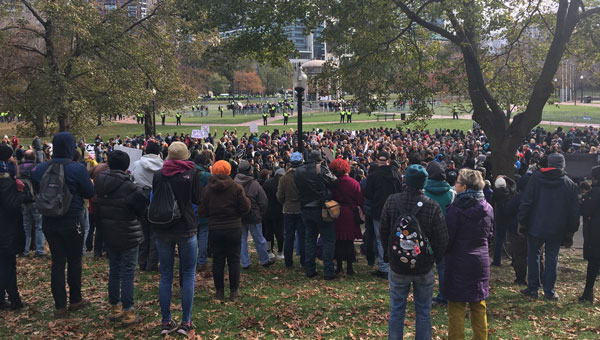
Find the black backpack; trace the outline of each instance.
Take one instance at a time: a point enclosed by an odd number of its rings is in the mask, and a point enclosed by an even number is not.
[[[168,229],[179,221],[182,217],[184,207],[181,207],[175,196],[170,182],[159,171],[154,174],[155,177],[160,176],[152,190],[150,198],[150,204],[147,211],[147,220],[157,228],[164,229]],[[184,178],[186,177],[190,177],[191,171],[188,171],[182,174]]]
[[[40,182],[40,189],[35,200],[37,209],[41,215],[45,216],[56,217],[64,216],[69,210],[73,196],[69,189],[65,179],[65,166],[70,163],[70,161],[66,163],[55,163],[50,160],[49,165]]]
[[[432,267],[434,263],[433,251],[427,237],[423,232],[419,221],[416,216],[423,204],[422,202],[418,202],[412,210],[407,213],[408,209],[404,210],[397,219],[390,234],[389,238],[388,247],[389,261],[392,266],[400,269],[400,274],[413,275],[427,273]]]
[[[24,185],[23,196],[23,200],[22,202],[26,204],[34,203],[36,201],[36,197],[33,183],[31,174],[31,170],[27,169],[23,169],[25,170],[20,171],[20,179]]]

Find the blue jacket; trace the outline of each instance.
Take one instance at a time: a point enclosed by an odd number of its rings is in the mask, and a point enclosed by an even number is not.
[[[527,227],[528,235],[547,241],[561,241],[567,232],[575,233],[579,227],[579,209],[578,190],[576,186],[566,175],[562,170],[553,168],[543,168],[532,175],[522,196],[518,216],[518,221]]]
[[[80,163],[71,162],[65,165],[65,179],[70,191],[74,195],[69,209],[66,215],[57,219],[76,219],[81,217],[84,208],[83,203],[83,199],[89,199],[95,195],[95,190],[85,166]],[[51,162],[66,163],[72,160],[74,156],[76,147],[75,139],[71,133],[67,132],[62,132],[56,134],[53,138],[52,144],[53,154],[53,159],[48,162],[40,163],[32,174],[33,181],[39,184],[44,174],[48,168]]]

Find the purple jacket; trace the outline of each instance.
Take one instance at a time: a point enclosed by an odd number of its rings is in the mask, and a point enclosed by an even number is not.
[[[449,238],[446,256],[445,277],[443,289],[444,296],[450,301],[465,302],[474,302],[484,300],[489,296],[490,263],[488,249],[488,239],[493,235],[493,209],[482,196],[480,200],[466,194],[459,194],[447,211],[446,220]]]

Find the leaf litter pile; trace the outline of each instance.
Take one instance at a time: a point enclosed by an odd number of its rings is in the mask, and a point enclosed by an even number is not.
[[[298,267],[286,269],[281,261],[267,269],[257,266],[256,254],[252,254],[253,262],[251,269],[242,271],[241,284],[242,298],[235,302],[215,300],[212,278],[202,273],[196,274],[195,298],[192,319],[196,328],[188,337],[197,339],[387,339],[387,322],[389,315],[389,290],[387,281],[371,276],[363,256],[356,265],[357,274],[351,277],[343,274],[336,280],[308,279]],[[54,319],[53,314],[54,306],[50,288],[50,259],[18,258],[18,281],[21,295],[27,306],[18,312],[3,311],[0,323],[0,339],[160,339],[160,310],[158,300],[159,273],[137,272],[135,280],[135,310],[142,318],[142,323],[130,328],[121,328],[108,320],[109,307],[107,299],[108,264],[106,259],[97,260],[85,256],[83,260],[83,295],[93,304],[83,310],[69,313],[65,319]],[[559,302],[526,299],[519,294],[520,287],[513,284],[514,276],[509,260],[505,259],[502,267],[492,267],[491,288],[490,297],[487,301],[490,339],[600,339],[600,305],[581,304],[577,300],[585,281],[586,262],[582,259],[581,250],[562,249],[559,262],[559,272],[556,288],[561,298]],[[447,339],[447,315],[445,307],[433,306],[431,312],[434,339]],[[414,337],[415,317],[412,295],[409,295],[405,326],[405,337]],[[174,321],[181,321],[181,303],[176,270],[172,305]],[[471,338],[470,323],[466,318],[466,337]],[[169,338],[182,338],[174,332]]]

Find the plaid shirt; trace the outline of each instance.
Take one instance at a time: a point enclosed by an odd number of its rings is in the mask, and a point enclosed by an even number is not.
[[[401,214],[401,206],[408,207],[407,211],[410,211],[418,202],[422,202],[423,204],[416,216],[420,223],[424,234],[428,238],[433,251],[436,263],[438,263],[443,259],[448,242],[448,233],[445,221],[439,204],[433,200],[425,196],[422,190],[407,188],[404,192],[396,194],[390,195],[385,204],[381,216],[380,235],[386,259],[388,256],[388,241],[391,233],[398,218]],[[395,272],[399,272],[399,270],[392,268]]]

